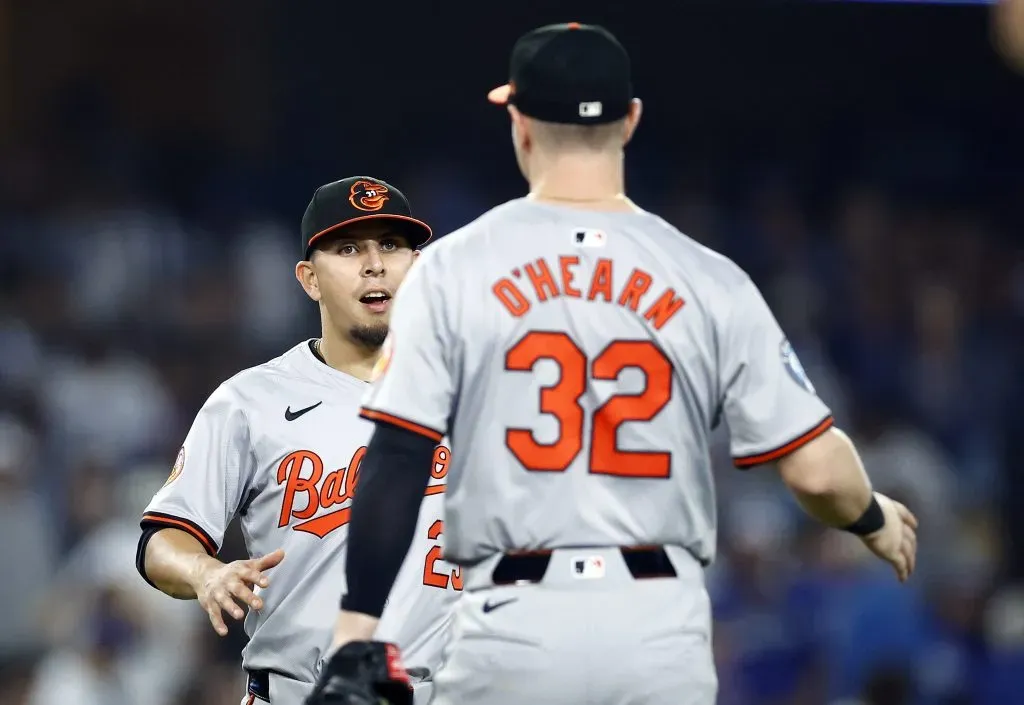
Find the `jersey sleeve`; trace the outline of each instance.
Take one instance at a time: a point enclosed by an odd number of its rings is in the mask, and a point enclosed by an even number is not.
[[[249,426],[243,410],[228,386],[222,385],[209,398],[196,416],[180,450],[170,476],[146,508],[141,523],[143,529],[175,528],[189,533],[201,543],[211,556],[219,551],[226,530],[239,505],[255,466],[249,435]]]
[[[453,399],[453,376],[451,372],[451,357],[453,353],[449,322],[444,312],[442,295],[433,283],[441,279],[432,250],[426,250],[411,268],[395,297],[388,339],[372,384],[364,400],[360,415],[376,422],[384,422],[422,435],[438,443],[446,433]]]
[[[723,391],[722,411],[729,427],[731,451],[735,466],[747,468],[778,460],[825,432],[833,423],[831,411],[819,397],[769,307],[753,282],[747,278],[732,303],[721,344],[720,387]]]

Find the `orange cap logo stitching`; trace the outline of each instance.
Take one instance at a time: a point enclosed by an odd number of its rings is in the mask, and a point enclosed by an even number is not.
[[[350,190],[350,196],[349,201],[358,210],[371,212],[380,210],[389,198],[386,194],[388,193],[388,188],[381,184],[365,180],[359,180],[353,184]]]

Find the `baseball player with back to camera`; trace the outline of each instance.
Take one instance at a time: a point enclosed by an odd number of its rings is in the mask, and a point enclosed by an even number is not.
[[[489,100],[508,107],[516,156],[530,195],[505,203],[432,246],[413,266],[394,304],[387,365],[366,396],[361,415],[376,422],[352,514],[346,586],[329,659],[308,703],[378,703],[382,685],[402,682],[395,647],[373,638],[376,623],[416,528],[410,514],[430,477],[426,466],[435,444],[448,432],[455,450],[445,498],[445,558],[462,567],[465,592],[455,607],[450,637],[434,686],[433,705],[706,705],[715,702],[718,685],[711,651],[711,617],[703,570],[715,556],[716,515],[709,447],[712,429],[725,419],[736,466],[746,468],[774,463],[789,490],[812,518],[855,534],[905,581],[915,568],[916,519],[905,507],[873,491],[855,449],[809,383],[775,318],[751,279],[736,264],[692,240],[625,197],[623,152],[640,119],[641,103],[633,98],[630,61],[619,41],[601,27],[570,24],[542,27],[520,38],[511,54],[511,82],[491,92]]]
[[[198,600],[219,635],[226,635],[225,616],[241,619],[248,606],[245,627],[250,639],[242,657],[248,685],[243,704],[299,705],[311,690],[330,637],[330,613],[337,606],[339,582],[344,582],[344,560],[351,502],[372,426],[356,413],[385,341],[394,293],[432,231],[412,216],[406,198],[394,187],[376,178],[354,177],[321,186],[314,195],[302,220],[301,260],[294,273],[308,296],[320,306],[322,337],[300,343],[280,357],[235,375],[216,389],[199,412],[185,440],[170,478],[145,510],[137,559],[138,570],[148,582],[174,598]],[[422,681],[416,685],[417,703],[429,699],[429,674],[437,668],[452,601],[461,589],[461,575],[440,558],[442,495],[450,459],[447,446],[437,444],[424,462],[431,483],[419,489],[421,502],[409,506],[416,535],[380,625],[379,638],[401,645]],[[251,559],[222,564],[216,557],[228,524],[237,515]]]

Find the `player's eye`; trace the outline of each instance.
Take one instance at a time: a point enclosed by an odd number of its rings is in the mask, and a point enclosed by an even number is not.
[[[386,252],[393,251],[399,248],[399,242],[394,238],[385,238],[381,240],[380,245],[381,250]]]
[[[344,255],[353,255],[358,253],[358,248],[355,244],[351,243],[339,243],[337,247],[337,253]]]

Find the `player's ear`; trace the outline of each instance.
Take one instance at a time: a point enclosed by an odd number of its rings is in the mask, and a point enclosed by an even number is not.
[[[416,249],[414,250],[413,251],[413,258],[414,260],[420,256],[420,250]]]
[[[510,115],[512,128],[513,142],[518,148],[527,149],[531,141],[530,131],[527,119],[514,106],[508,105],[507,109]]]
[[[623,145],[628,144],[632,138],[638,126],[642,113],[642,101],[638,98],[634,98],[631,102],[627,115],[624,122],[624,126],[625,132]]]
[[[321,298],[321,294],[317,277],[315,270],[311,262],[303,260],[297,263],[295,267],[295,275],[303,289],[311,300],[318,302]]]

